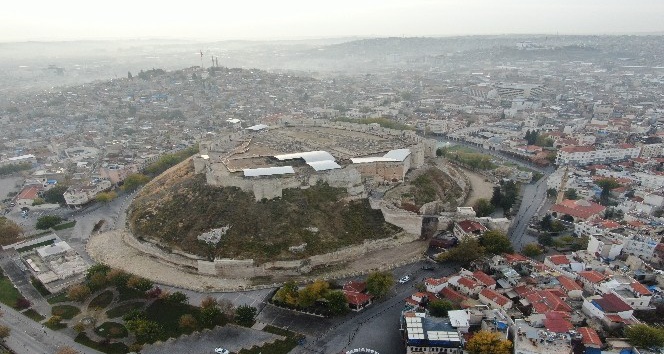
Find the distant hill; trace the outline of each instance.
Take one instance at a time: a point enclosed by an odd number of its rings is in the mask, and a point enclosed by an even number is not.
[[[192,160],[187,160],[154,180],[143,189],[135,199],[129,211],[130,224],[135,236],[157,240],[167,247],[178,249],[210,258],[215,257],[245,259],[252,258],[257,261],[299,259],[336,250],[342,247],[361,243],[365,240],[390,237],[400,231],[395,227],[386,223],[380,211],[371,209],[367,200],[346,200],[345,190],[321,184],[305,190],[287,188],[280,199],[255,202],[253,195],[236,188],[223,188],[207,186],[204,175],[194,175]],[[230,226],[229,230],[216,246],[209,246],[197,240],[197,236],[212,229]],[[296,253],[287,250],[293,246],[300,246],[305,243],[303,251]]]

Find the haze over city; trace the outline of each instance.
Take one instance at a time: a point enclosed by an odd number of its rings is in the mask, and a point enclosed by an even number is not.
[[[311,1],[303,0],[268,1],[257,0],[241,1],[203,1],[197,2],[135,1],[123,0],[105,3],[74,0],[60,2],[43,0],[33,1],[12,1],[4,2],[0,18],[0,41],[159,38],[209,40],[246,39],[288,39],[351,36],[431,36],[540,33],[553,34],[625,34],[663,32],[664,26],[661,16],[664,12],[664,2],[657,0],[561,0],[553,1],[507,0],[496,1],[488,0],[412,0]]]

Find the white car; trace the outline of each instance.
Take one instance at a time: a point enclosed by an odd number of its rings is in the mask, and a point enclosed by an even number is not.
[[[220,348],[215,348],[215,354],[230,354],[230,351],[226,349],[222,348],[218,347]]]
[[[403,277],[399,279],[399,283],[402,284],[403,284],[409,281],[410,280],[410,276],[406,275],[404,276]]]

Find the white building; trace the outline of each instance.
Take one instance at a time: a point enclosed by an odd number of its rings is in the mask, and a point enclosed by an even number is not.
[[[615,148],[601,149],[597,149],[591,146],[570,146],[561,148],[558,152],[556,162],[559,165],[571,164],[574,165],[601,164],[630,159],[639,157],[641,148],[628,144],[618,144]]]

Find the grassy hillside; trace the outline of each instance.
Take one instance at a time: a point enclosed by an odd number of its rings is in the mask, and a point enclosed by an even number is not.
[[[190,159],[150,183],[136,198],[130,210],[130,222],[136,236],[162,240],[164,245],[208,257],[252,258],[259,262],[302,258],[315,254],[325,253],[345,246],[361,243],[365,239],[385,238],[395,234],[399,230],[385,223],[380,211],[371,209],[367,200],[346,201],[346,190],[320,184],[305,190],[293,189],[284,190],[283,198],[255,203],[253,194],[244,192],[237,188],[221,188],[206,185],[204,175],[194,175]],[[232,226],[216,247],[210,247],[197,240],[197,236],[211,229],[225,226]],[[303,253],[291,253],[287,248],[307,243]]]

